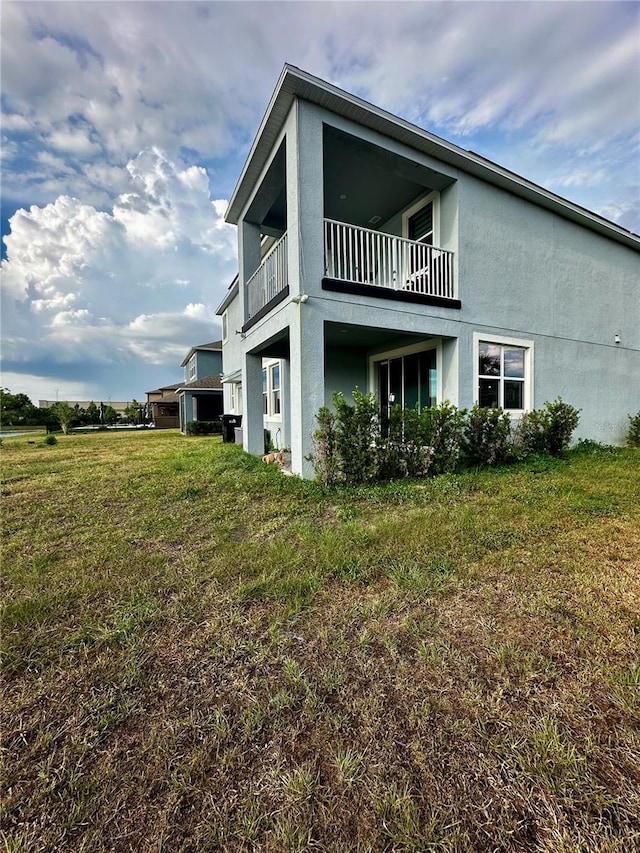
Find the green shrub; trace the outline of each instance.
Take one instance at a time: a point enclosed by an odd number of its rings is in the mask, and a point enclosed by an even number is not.
[[[552,403],[545,403],[546,418],[545,425],[547,449],[551,456],[560,457],[568,447],[573,433],[579,423],[579,411],[559,397]]]
[[[374,394],[364,394],[356,388],[353,392],[354,406],[347,404],[342,393],[333,394],[333,401],[336,412],[336,448],[342,475],[348,482],[355,483],[368,482],[375,479],[377,466],[375,454],[372,450],[379,435],[380,423],[378,403]]]
[[[420,416],[417,409],[403,409],[399,406],[392,406],[385,427],[385,435],[379,434],[376,450],[377,478],[381,480],[425,476],[431,467],[432,449],[423,443],[420,425]]]
[[[57,444],[58,442],[57,438],[53,435],[47,435],[43,440],[43,444],[52,446]]]
[[[559,397],[552,403],[546,402],[543,409],[534,410],[523,415],[518,426],[514,440],[514,446],[524,456],[537,453],[548,453],[553,456],[560,457],[568,447],[573,433],[579,422],[579,411]]]
[[[186,425],[186,433],[189,435],[201,435],[222,434],[222,421],[189,421]]]
[[[437,406],[423,409],[420,415],[420,423],[419,427],[422,444],[431,448],[431,473],[436,475],[453,471],[458,466],[461,455],[463,430],[466,413],[466,409],[459,409],[446,401]]]
[[[545,416],[543,410],[533,410],[523,414],[519,422],[512,435],[512,445],[518,458],[523,458],[529,455],[546,452]]]
[[[473,466],[497,465],[504,461],[507,453],[510,435],[510,416],[500,408],[485,408],[475,404],[468,414],[463,427],[462,446],[465,464]]]
[[[640,447],[640,411],[633,416],[629,415],[628,416],[630,423],[626,438],[626,444],[630,447]]]
[[[314,444],[314,453],[312,459],[316,477],[324,486],[336,483],[340,476],[340,465],[337,453],[336,434],[336,416],[326,407],[322,407],[316,415],[318,426],[313,436]]]

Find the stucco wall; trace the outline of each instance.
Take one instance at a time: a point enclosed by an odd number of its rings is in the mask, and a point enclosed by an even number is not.
[[[208,376],[220,374],[222,371],[222,352],[199,350],[195,352],[196,358],[196,378],[199,379]]]
[[[640,410],[640,255],[633,250],[505,192],[465,175],[459,180],[459,292],[462,303],[460,319],[465,328],[490,337],[492,332],[534,340],[535,352],[534,407],[559,396],[583,411],[577,435],[615,443],[623,440],[628,424],[626,415]],[[474,369],[468,332],[461,330],[460,393],[461,405],[470,405],[474,396]]]

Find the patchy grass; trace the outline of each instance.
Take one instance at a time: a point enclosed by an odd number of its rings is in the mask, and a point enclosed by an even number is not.
[[[513,851],[622,853],[640,847],[640,457],[637,450],[584,450],[563,461],[542,458],[515,468],[357,489],[327,489],[290,478],[214,438],[184,438],[173,432],[62,436],[55,447],[12,437],[3,444],[3,701],[2,832],[6,851],[141,851]]]

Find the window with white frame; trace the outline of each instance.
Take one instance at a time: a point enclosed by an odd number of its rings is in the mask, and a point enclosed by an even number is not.
[[[263,411],[263,415],[269,415],[269,404],[268,381],[268,371],[266,367],[262,369],[262,379]]]
[[[196,354],[194,353],[189,360],[187,369],[188,371],[188,381],[190,382],[196,379]]]
[[[280,419],[281,415],[281,364],[279,360],[267,364],[263,367],[262,372],[263,404],[263,415],[266,417]]]
[[[226,310],[222,316],[222,338],[223,342],[226,342],[228,337],[228,318]]]
[[[280,364],[279,362],[270,366],[270,387],[271,403],[270,410],[273,415],[281,415],[281,401],[280,378]]]
[[[439,226],[440,196],[438,192],[433,192],[421,199],[403,213],[403,236],[413,241],[424,243],[428,245],[438,245],[439,237]]]
[[[476,353],[477,401],[481,407],[493,407],[516,412],[530,409],[532,360],[532,343],[501,338],[487,340],[477,339]]]

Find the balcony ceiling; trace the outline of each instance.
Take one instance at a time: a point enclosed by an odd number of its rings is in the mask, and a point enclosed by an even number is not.
[[[326,217],[363,227],[376,228],[408,206],[418,197],[431,190],[440,190],[452,183],[452,178],[416,163],[380,147],[331,127],[325,126],[323,140],[324,162],[324,200]],[[374,217],[380,217],[376,224],[369,221]]]

